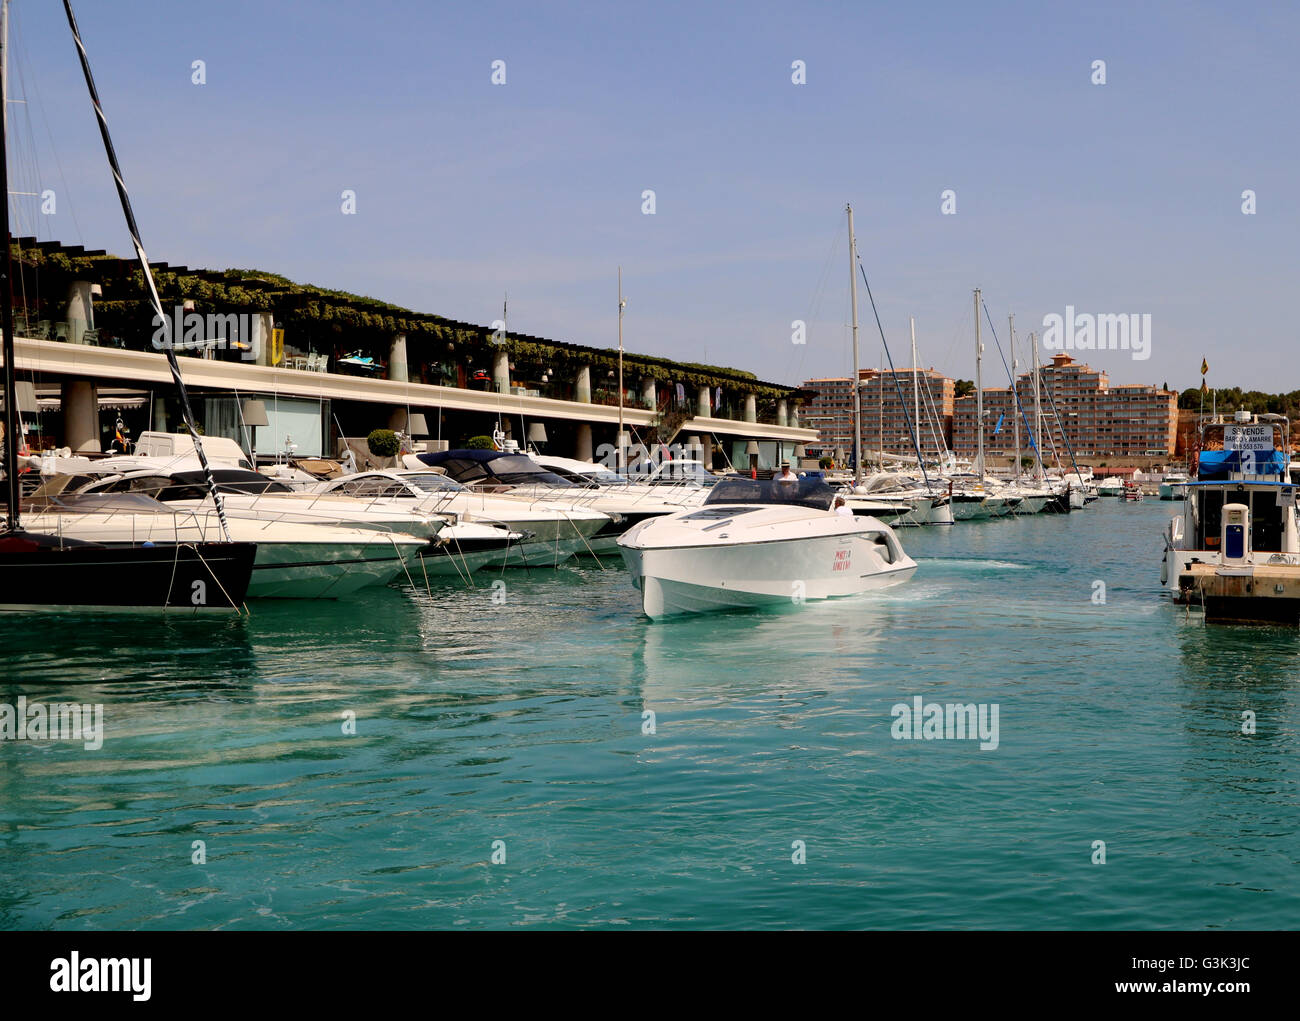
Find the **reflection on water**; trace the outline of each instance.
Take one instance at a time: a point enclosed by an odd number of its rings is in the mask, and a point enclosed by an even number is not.
[[[106,740],[98,753],[69,742],[0,742],[0,926],[50,927],[721,926],[902,927],[1285,927],[1295,921],[1296,691],[1300,633],[1206,628],[1160,600],[1159,538],[1165,507],[1107,502],[1080,514],[907,531],[902,538],[921,568],[909,584],[880,594],[789,609],[648,622],[624,571],[584,563],[557,571],[507,572],[495,601],[489,575],[412,590],[375,590],[352,602],[254,603],[249,618],[30,618],[0,634],[7,671],[0,697],[104,704]],[[891,705],[914,698],[999,704],[1002,742],[995,753],[962,741],[900,742],[890,738]],[[1092,841],[1107,841],[1109,864],[1091,866]],[[492,840],[506,841],[507,863],[489,865]],[[793,840],[806,841],[807,865],[790,863]],[[1246,710],[1256,713],[1257,733],[1240,733]],[[1091,601],[1096,579],[1106,581],[1107,602]]]

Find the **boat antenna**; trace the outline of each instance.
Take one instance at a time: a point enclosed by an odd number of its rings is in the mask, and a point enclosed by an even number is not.
[[[70,0],[64,0],[64,7],[77,51],[123,211],[153,308],[159,323],[166,324],[167,318],[163,310],[149,262],[141,241],[140,235],[97,91],[86,52],[71,5]],[[174,348],[174,338],[169,338],[164,349],[179,397],[186,426],[189,430],[217,512],[223,535],[228,542],[230,535],[223,502],[204,451]],[[6,345],[11,334],[11,323],[5,320]],[[5,286],[9,280],[6,273]]]
[[[17,407],[15,365],[15,353],[10,285],[12,268],[7,165],[7,98],[5,84],[7,61],[8,0],[3,1],[3,34],[0,38],[0,204],[3,208],[0,218],[0,231],[5,239],[5,253],[0,269],[0,327],[3,331],[4,387],[4,460],[7,494],[7,529],[16,532],[20,526],[20,494],[17,435],[21,429],[21,415]]]

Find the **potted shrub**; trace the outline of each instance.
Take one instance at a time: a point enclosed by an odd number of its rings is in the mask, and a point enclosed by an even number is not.
[[[395,432],[389,429],[375,429],[367,436],[367,445],[371,454],[377,457],[387,458],[395,456],[400,450],[400,442]]]

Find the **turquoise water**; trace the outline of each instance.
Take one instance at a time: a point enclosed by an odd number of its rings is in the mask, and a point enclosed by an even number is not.
[[[1300,913],[1296,872],[1300,634],[1292,630],[1206,628],[1159,597],[1160,530],[1174,504],[1104,500],[1080,513],[902,532],[920,571],[890,594],[767,613],[646,622],[623,569],[506,574],[505,605],[494,604],[486,573],[476,589],[379,590],[351,603],[255,603],[251,618],[223,622],[145,619],[9,620],[0,640],[0,701],[104,703],[105,743],[97,752],[69,742],[0,741],[0,925],[6,928],[719,927],[1293,928]],[[999,705],[999,747],[961,740],[894,740],[890,707],[914,699]],[[1241,711],[1257,713],[1257,734],[1241,734]],[[1106,864],[1092,864],[1096,840],[1106,841]],[[643,734],[643,710],[655,712],[655,734]],[[1105,582],[1105,605],[1093,604],[1094,580]],[[504,841],[505,863],[491,864],[495,840]]]

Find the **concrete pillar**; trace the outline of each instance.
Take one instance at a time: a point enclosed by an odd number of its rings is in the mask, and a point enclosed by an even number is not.
[[[697,397],[697,409],[696,414],[700,417],[713,417],[712,400],[712,392],[710,388],[706,386],[699,389]]]
[[[711,434],[702,434],[698,437],[702,448],[698,459],[704,464],[706,468],[711,468],[713,461],[713,446]]]
[[[69,342],[75,344],[82,344],[85,331],[94,328],[93,311],[93,296],[103,294],[100,285],[84,281],[74,281],[70,286],[68,294],[67,319],[68,324]]]
[[[657,410],[657,392],[656,381],[652,378],[642,378],[640,385],[640,391],[643,404],[646,408],[653,410]]]
[[[790,427],[799,428],[799,408],[798,403],[790,406],[789,410],[788,423]]]
[[[776,420],[777,426],[784,426],[788,425],[788,402],[783,399],[777,401]]]
[[[579,460],[591,462],[594,458],[592,432],[592,426],[588,423],[578,423],[576,430],[575,452],[574,457]]]
[[[391,341],[388,372],[388,379],[392,381],[408,382],[409,378],[407,355],[407,338],[405,333],[399,333],[394,335]]]
[[[744,421],[752,423],[756,422],[756,396],[752,394],[746,394],[744,401]]]
[[[575,402],[591,403],[591,370],[589,366],[582,366],[578,371],[576,379],[575,390]]]
[[[64,420],[64,444],[72,448],[74,453],[101,452],[98,402],[96,386],[90,381],[76,379],[63,382],[61,391]]]
[[[251,340],[256,357],[256,364],[264,366],[272,366],[271,340],[274,327],[274,317],[271,312],[252,314],[250,324],[253,334]]]
[[[494,353],[493,369],[494,389],[500,393],[510,393],[509,354],[505,349],[499,349]]]
[[[153,409],[151,429],[154,431],[164,432],[168,431],[167,426],[166,399],[162,397],[155,397],[153,401]]]

